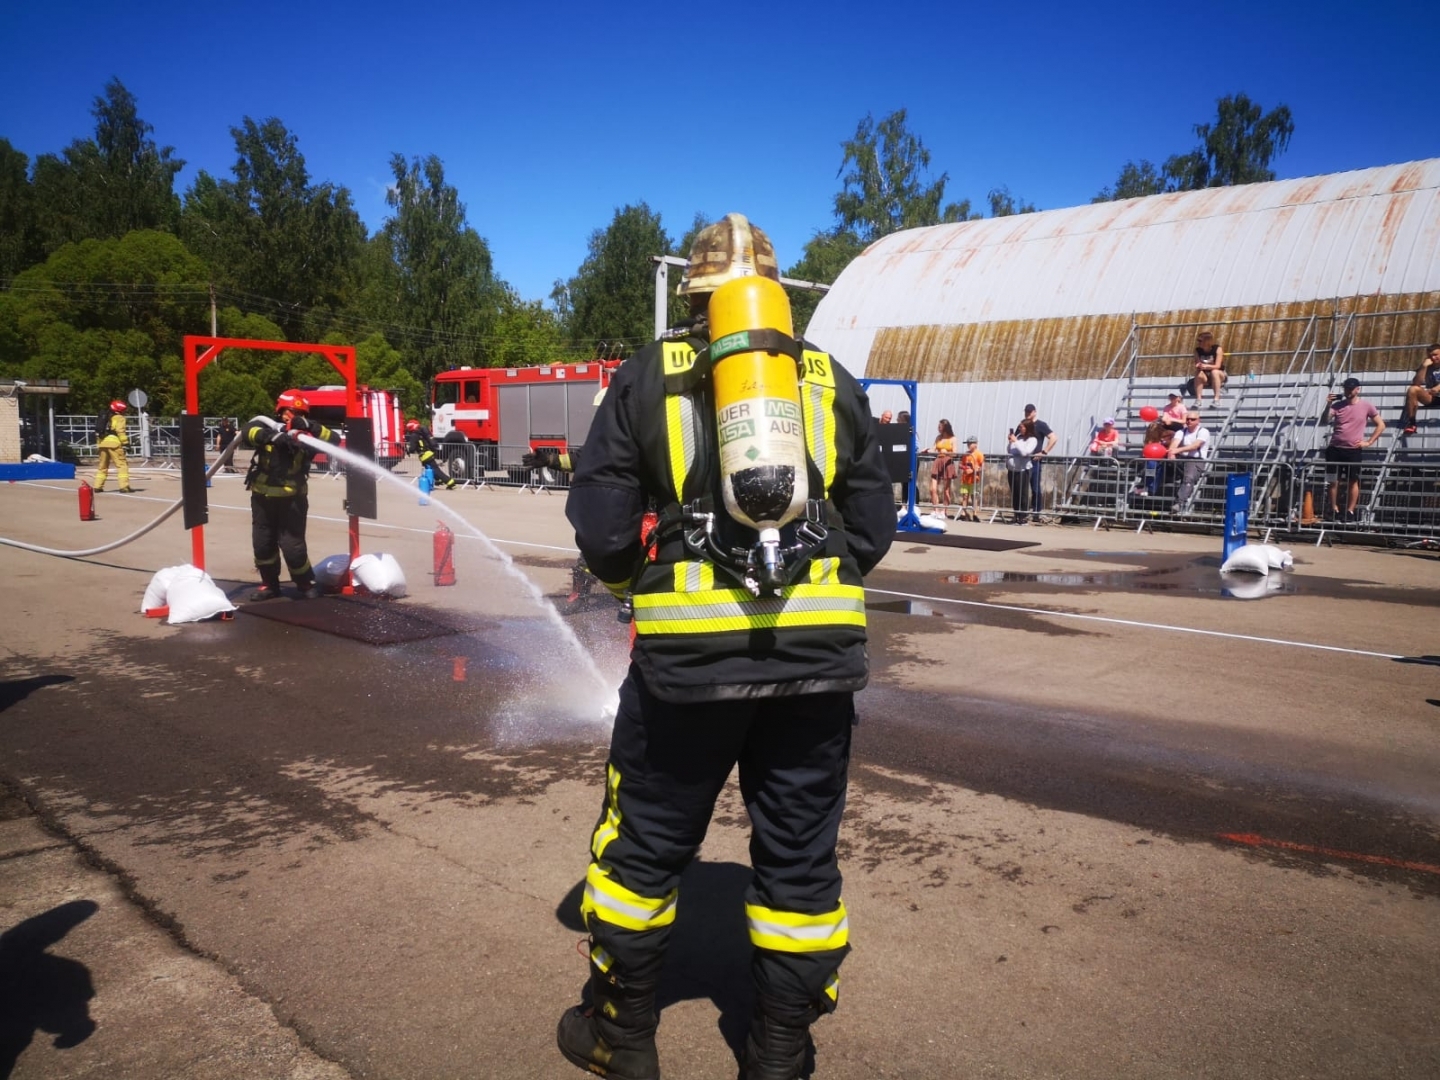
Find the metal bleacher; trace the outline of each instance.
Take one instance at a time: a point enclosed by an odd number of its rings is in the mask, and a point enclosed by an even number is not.
[[[1440,338],[1440,310],[1402,312],[1347,313],[1229,323],[1134,324],[1104,378],[1122,385],[1121,399],[1112,409],[1126,449],[1115,459],[1081,458],[1071,461],[1055,508],[1062,516],[1146,520],[1166,519],[1217,525],[1223,517],[1227,473],[1245,471],[1252,475],[1252,519],[1290,527],[1334,528],[1311,516],[1326,505],[1323,451],[1330,429],[1319,420],[1329,393],[1339,394],[1341,381],[1353,374],[1362,381],[1361,396],[1376,406],[1388,429],[1375,449],[1366,453],[1358,521],[1347,530],[1407,534],[1440,530],[1440,512],[1428,512],[1440,498],[1440,407],[1418,412],[1416,434],[1403,435],[1398,421],[1414,371],[1429,345]],[[1143,406],[1164,407],[1171,392],[1180,392],[1191,405],[1190,354],[1174,352],[1176,341],[1209,326],[1223,342],[1227,336],[1261,345],[1227,351],[1227,378],[1219,404],[1212,404],[1208,387],[1200,415],[1211,434],[1213,451],[1189,499],[1177,503],[1180,469],[1175,462],[1148,462],[1139,456],[1147,424],[1139,416]]]

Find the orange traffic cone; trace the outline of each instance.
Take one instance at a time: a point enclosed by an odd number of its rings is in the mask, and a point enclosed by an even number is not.
[[[1305,490],[1303,498],[1301,520],[1301,525],[1306,526],[1314,524],[1317,520],[1314,509],[1313,493],[1309,490]]]

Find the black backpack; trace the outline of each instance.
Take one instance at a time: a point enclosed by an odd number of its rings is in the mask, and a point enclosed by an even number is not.
[[[105,437],[111,434],[110,422],[112,418],[115,414],[108,409],[108,407],[97,415],[95,422],[95,438],[97,443]]]

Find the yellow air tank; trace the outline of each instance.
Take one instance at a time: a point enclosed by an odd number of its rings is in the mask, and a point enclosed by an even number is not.
[[[796,359],[778,348],[793,347],[790,304],[782,286],[766,277],[752,276],[729,281],[718,287],[709,300],[710,351],[715,360],[712,374],[725,505],[732,518],[759,531],[761,544],[773,555],[779,540],[778,529],[798,516],[805,508],[808,492],[807,461]]]

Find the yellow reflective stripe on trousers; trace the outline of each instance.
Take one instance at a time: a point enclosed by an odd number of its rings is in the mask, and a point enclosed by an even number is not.
[[[634,595],[634,623],[637,634],[680,634],[810,626],[865,626],[864,594],[863,587],[839,584],[822,585],[796,584],[785,588],[780,596],[756,598],[743,589],[724,589],[694,592],[646,593]]]
[[[678,897],[678,888],[661,898],[649,898],[630,891],[611,879],[600,866],[592,862],[587,870],[586,887],[581,906],[582,917],[592,913],[602,921],[630,930],[645,931],[669,925],[674,922]]]
[[[605,805],[605,817],[597,827],[592,837],[591,852],[594,858],[600,859],[607,845],[617,837],[621,816],[618,805],[618,791],[621,780],[620,773],[611,765],[607,765],[607,793]]]
[[[838,971],[831,974],[823,989],[826,996],[832,1001],[838,1001],[838,990],[840,981]]]
[[[754,946],[780,952],[803,953],[839,949],[848,944],[848,918],[842,900],[833,911],[820,915],[809,915],[772,909],[747,903],[746,910],[750,938]]]

